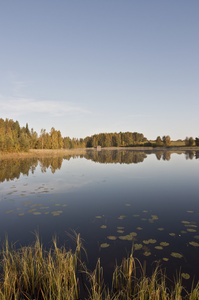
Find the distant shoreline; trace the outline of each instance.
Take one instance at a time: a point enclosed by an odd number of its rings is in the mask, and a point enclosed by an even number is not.
[[[84,154],[88,151],[93,151],[93,150],[97,151],[96,148],[77,148],[75,149],[31,149],[27,152],[0,152],[0,160],[14,158],[31,158],[35,157],[52,156],[76,155],[82,155]],[[199,147],[195,146],[189,147],[185,146],[185,147],[180,146],[162,147],[143,147],[140,146],[136,147],[109,147],[103,148],[99,151],[111,150],[128,151],[148,151],[152,152],[167,151],[179,152],[179,151],[183,153],[185,151],[199,151]]]

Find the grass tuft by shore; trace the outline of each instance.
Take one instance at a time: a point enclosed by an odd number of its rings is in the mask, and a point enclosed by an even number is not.
[[[105,284],[103,276],[103,270],[99,258],[94,271],[88,271],[85,264],[81,261],[82,242],[79,235],[76,235],[76,249],[73,254],[72,250],[67,251],[65,247],[58,248],[56,239],[53,239],[53,247],[48,252],[44,249],[37,234],[34,246],[23,247],[16,250],[14,246],[9,246],[7,239],[1,252],[0,271],[0,300],[6,300],[13,299],[17,300],[26,299],[51,300],[82,299],[82,289],[84,288],[83,294],[87,295],[85,299],[125,300],[129,299],[142,300],[180,300],[185,299],[194,300],[199,299],[199,282],[195,285],[189,293],[182,285],[182,277],[179,275],[178,279],[173,284],[173,288],[167,286],[166,275],[157,267],[150,277],[145,275],[144,269],[140,263],[134,258],[132,254],[128,257],[123,259],[121,265],[115,267],[112,278],[112,286],[109,287]]]

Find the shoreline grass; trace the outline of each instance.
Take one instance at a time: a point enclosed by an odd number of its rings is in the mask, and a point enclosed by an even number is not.
[[[92,151],[97,149],[93,148],[81,148],[75,149],[77,148],[73,149],[31,149],[27,152],[4,152],[0,151],[0,160],[13,158],[25,158],[54,157],[58,157],[58,156],[62,157],[66,155],[82,155],[86,154],[87,151]],[[110,147],[102,148],[101,151],[109,150],[128,151],[151,151],[155,153],[161,151],[166,151],[179,152],[183,153],[185,151],[199,151],[199,147],[195,146],[190,147],[184,146],[180,146],[158,147],[148,147],[136,146],[134,147]]]
[[[194,300],[199,299],[199,282],[188,292],[182,285],[182,279],[180,274],[172,285],[168,286],[166,274],[157,266],[151,276],[146,276],[144,269],[140,263],[130,254],[127,258],[123,258],[121,265],[115,267],[112,278],[112,286],[109,287],[105,284],[103,276],[103,270],[99,258],[94,271],[89,271],[81,259],[81,253],[83,247],[80,235],[76,234],[76,248],[74,252],[63,247],[58,247],[55,239],[53,239],[53,246],[48,252],[44,249],[37,234],[34,245],[17,249],[12,244],[10,247],[7,239],[1,252],[0,269],[0,300],[7,300],[11,299],[18,300],[24,299],[60,300],[73,299],[112,300],[125,300],[129,299],[142,300],[180,300],[185,299]],[[87,294],[82,290],[84,285],[86,285]],[[82,283],[84,277],[86,282]],[[82,299],[82,294],[86,295]]]

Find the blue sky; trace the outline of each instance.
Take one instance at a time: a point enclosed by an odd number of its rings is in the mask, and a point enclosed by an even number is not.
[[[136,131],[143,133],[148,139],[154,139],[159,135],[170,135],[172,139],[184,138],[188,136],[197,137],[199,133],[199,0],[193,0],[149,0],[48,0],[9,0],[0,2],[0,118],[18,120],[22,127],[27,123],[39,133],[42,127],[49,131],[52,126],[61,131],[62,135],[79,138],[102,132]]]

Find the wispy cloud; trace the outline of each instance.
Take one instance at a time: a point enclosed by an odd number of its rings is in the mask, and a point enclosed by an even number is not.
[[[88,114],[91,112],[81,107],[71,103],[63,101],[37,101],[33,99],[21,98],[3,97],[5,96],[0,95],[0,101],[1,113],[2,117],[4,115],[8,116],[10,115],[15,116],[19,116],[31,114],[48,114],[55,117],[59,117],[71,114],[71,115],[76,114]]]

